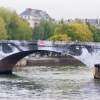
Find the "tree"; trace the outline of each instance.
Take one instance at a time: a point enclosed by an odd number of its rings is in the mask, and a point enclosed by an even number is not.
[[[71,40],[74,41],[78,40],[79,41],[93,41],[93,36],[92,32],[91,32],[86,24],[85,24],[74,22],[75,23],[66,24],[62,24],[58,25],[56,29],[55,30],[54,34],[65,34],[69,37],[71,37]]]
[[[54,31],[55,25],[53,23],[46,21],[41,21],[39,25],[35,26],[33,30],[33,39],[37,39],[35,40],[40,39],[45,39],[45,40],[49,38],[54,35]]]
[[[45,40],[52,36],[54,34],[54,30],[52,26],[52,23],[47,21],[41,21],[40,24],[43,28],[44,30],[44,38]]]
[[[70,36],[72,41],[76,41],[78,37],[78,35],[76,33],[75,35],[76,29],[75,27],[68,24],[61,24],[59,25],[55,28],[54,34],[56,35],[60,34],[64,34],[68,36],[69,38]]]
[[[59,35],[55,35],[49,38],[48,40],[59,41],[71,41],[71,38],[66,35],[60,34]]]
[[[6,26],[4,21],[0,16],[0,40],[3,40],[7,38],[7,33],[5,28]]]
[[[87,41],[88,42],[92,42],[93,40],[93,34],[89,29],[87,25],[82,23],[71,23],[70,25],[75,27],[76,29],[75,33],[78,37],[77,41],[78,40],[79,41],[83,41],[83,42]]]
[[[11,20],[12,11],[13,12],[14,12],[11,8],[7,8],[7,9],[3,7],[0,7],[0,15],[4,20],[6,24],[9,24]]]
[[[16,40],[16,39],[21,40],[30,40],[32,37],[32,29],[29,25],[29,23],[25,20],[19,17],[17,13],[11,9],[9,8],[7,9],[3,7],[1,7],[0,9],[0,13],[1,17],[5,20],[3,21],[5,22],[7,27],[6,28],[7,32],[7,36],[9,36],[9,39]]]
[[[38,39],[43,40],[44,38],[44,28],[40,25],[38,25],[34,27],[33,32],[33,39],[38,40]]]
[[[93,34],[94,42],[100,42],[100,29],[98,28],[96,28]]]
[[[91,32],[93,33],[93,36],[94,42],[100,42],[100,29],[93,25],[89,25],[91,24],[88,22],[86,22],[86,24]]]
[[[26,23],[26,20],[22,20],[24,19],[18,17],[15,12],[14,14],[13,12],[11,23],[10,21],[9,28],[10,30],[9,35],[11,39],[16,40],[14,39],[25,40],[31,40],[32,38],[32,29],[29,25],[27,21]]]

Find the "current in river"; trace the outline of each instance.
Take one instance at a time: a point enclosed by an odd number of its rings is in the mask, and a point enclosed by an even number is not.
[[[85,66],[47,66],[49,67],[43,66],[34,66],[30,67],[26,66],[28,67],[18,68],[14,69],[13,74],[11,75],[0,75],[0,100],[100,100],[100,80],[98,79],[94,79],[93,76],[92,71],[91,73],[90,69]]]

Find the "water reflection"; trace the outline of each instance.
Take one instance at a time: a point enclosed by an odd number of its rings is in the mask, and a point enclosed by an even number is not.
[[[48,67],[44,66],[37,66],[35,67],[17,68],[13,73],[12,75],[0,75],[0,99],[5,100],[22,100],[20,99],[27,100],[66,100],[99,100],[100,96],[100,80],[93,79],[93,77],[92,73],[87,67],[83,66],[77,66],[79,67],[73,66],[55,66],[57,67],[52,66]],[[15,98],[17,99],[14,99]]]

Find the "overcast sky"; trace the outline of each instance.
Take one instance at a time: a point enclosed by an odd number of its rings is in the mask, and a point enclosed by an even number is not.
[[[19,14],[25,10],[26,8],[30,8],[43,10],[47,12],[51,17],[56,19],[57,20],[61,20],[59,19],[64,18],[64,20],[68,19],[83,18],[100,18],[100,0],[0,0],[0,6],[6,7],[10,7],[15,10],[17,10],[15,11]]]

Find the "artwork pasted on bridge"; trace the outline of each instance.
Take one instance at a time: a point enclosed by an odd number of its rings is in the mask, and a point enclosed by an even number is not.
[[[71,56],[79,60],[85,64],[86,66],[90,67],[94,67],[95,65],[100,63],[100,43],[86,42],[66,42],[68,43],[63,42],[59,42],[45,41],[38,41],[38,50],[44,50],[53,51],[66,54]]]
[[[100,43],[88,42],[69,42],[57,41],[59,42],[55,41],[44,41],[46,40],[42,41],[41,40],[35,41],[26,41],[10,40],[2,40],[4,41],[0,41],[0,73],[5,72],[5,73],[8,72],[6,73],[12,72],[12,70],[15,64],[24,57],[35,52],[46,51],[56,52],[66,54],[71,56],[79,60],[85,64],[87,66],[91,68],[93,68],[97,65],[100,64]]]
[[[21,52],[32,50],[34,50],[34,46],[33,48],[34,44],[34,42],[25,41],[11,40],[7,40],[3,41],[0,41],[0,60],[1,60],[11,55]],[[35,42],[35,44],[36,44],[36,43]],[[15,59],[16,59],[16,58],[15,57]]]
[[[34,50],[37,50],[37,41],[26,41],[22,40],[24,41],[12,40],[2,40],[4,41],[0,41],[0,73],[12,73],[12,70],[16,63],[23,58],[28,55],[36,51]]]

